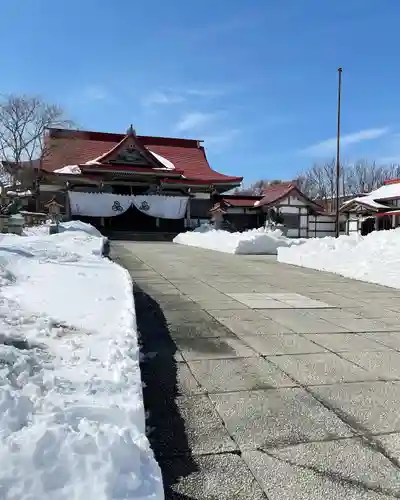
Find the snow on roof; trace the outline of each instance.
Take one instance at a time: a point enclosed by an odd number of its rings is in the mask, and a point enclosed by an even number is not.
[[[354,203],[358,203],[374,209],[388,208],[387,205],[382,204],[377,202],[368,195],[367,196],[357,197],[347,201],[343,203],[342,208]]]
[[[384,185],[377,189],[367,194],[366,197],[375,200],[387,200],[396,198],[400,198],[400,183],[392,183]]]
[[[77,175],[81,174],[81,170],[78,165],[67,165],[63,167],[54,171],[55,173],[62,174],[68,174]]]
[[[395,183],[389,183],[382,186],[377,189],[372,191],[364,196],[354,198],[343,203],[342,208],[343,208],[355,202],[372,208],[377,209],[388,208],[387,205],[380,203],[380,201],[392,200],[393,199],[400,198],[400,182]]]
[[[161,163],[162,163],[167,170],[175,170],[175,167],[173,163],[164,157],[152,151],[148,148],[145,148]]]

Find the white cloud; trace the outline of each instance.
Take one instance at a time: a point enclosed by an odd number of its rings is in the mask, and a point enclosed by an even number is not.
[[[109,94],[107,90],[104,86],[100,85],[89,85],[84,89],[83,95],[89,100],[104,100],[109,98]]]
[[[155,91],[144,97],[142,101],[144,105],[148,106],[161,105],[167,105],[179,103],[184,101],[186,99],[182,96],[177,94],[161,91]]]
[[[340,141],[341,146],[345,146],[371,140],[377,139],[388,134],[390,128],[386,127],[381,128],[377,128],[365,129],[354,133],[341,136]],[[311,156],[324,156],[329,155],[335,152],[337,139],[334,137],[308,147],[301,152]]]
[[[208,144],[216,145],[220,146],[229,144],[240,134],[240,130],[238,129],[229,129],[213,135],[211,135],[205,138],[204,141]]]
[[[180,132],[185,132],[194,129],[198,128],[209,122],[213,119],[215,115],[210,113],[196,112],[191,112],[185,114],[178,122],[175,127],[176,130]]]

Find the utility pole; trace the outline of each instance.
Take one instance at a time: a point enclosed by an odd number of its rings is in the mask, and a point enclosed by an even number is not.
[[[339,237],[340,233],[339,229],[340,229],[339,219],[340,215],[339,211],[340,207],[339,205],[340,201],[340,195],[339,191],[340,187],[340,137],[341,115],[341,96],[342,74],[342,68],[338,68],[338,97],[337,120],[337,136],[336,159],[336,214],[335,226],[336,232],[336,237]]]

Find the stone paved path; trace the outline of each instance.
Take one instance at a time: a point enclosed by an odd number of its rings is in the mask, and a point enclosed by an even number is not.
[[[165,243],[112,242],[112,257],[129,270],[135,284],[136,307],[143,354],[142,373],[146,386],[144,394],[148,416],[149,436],[162,469],[168,498],[183,499],[357,500],[400,499],[400,291],[351,280],[338,276],[280,264],[268,257],[235,256]]]

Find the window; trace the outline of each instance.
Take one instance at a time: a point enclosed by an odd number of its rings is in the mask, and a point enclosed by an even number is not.
[[[283,218],[284,224],[288,229],[298,229],[300,226],[300,216],[297,214],[281,214]]]

